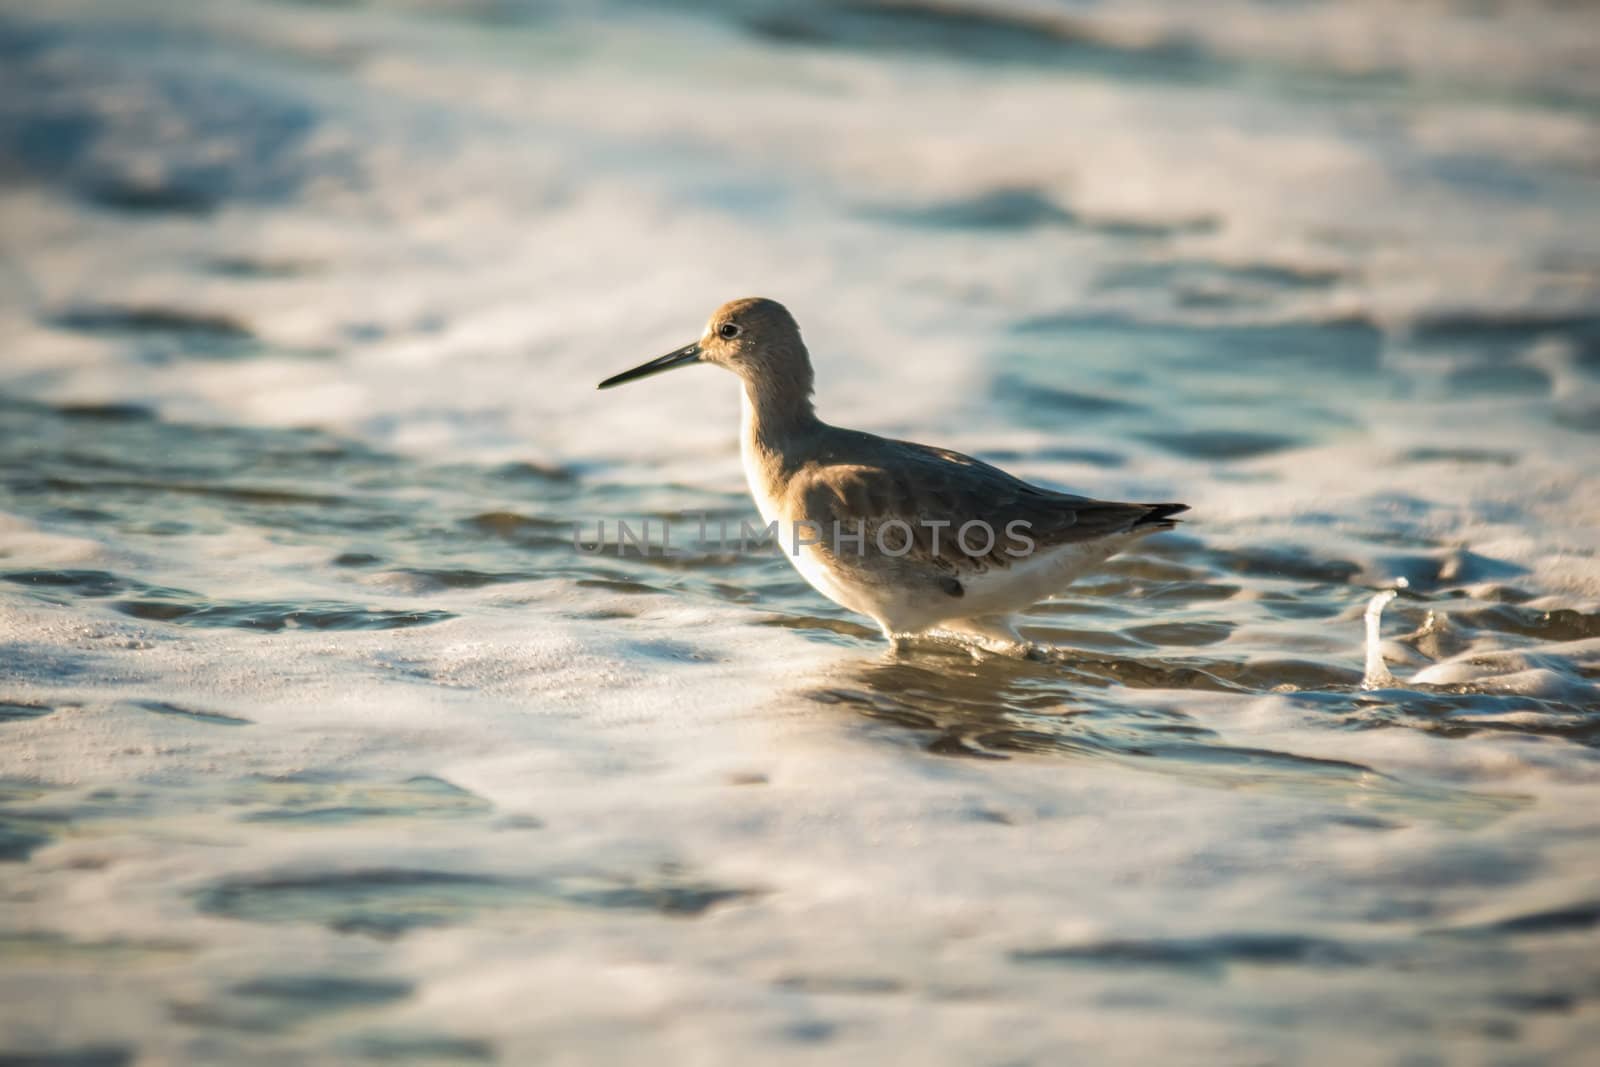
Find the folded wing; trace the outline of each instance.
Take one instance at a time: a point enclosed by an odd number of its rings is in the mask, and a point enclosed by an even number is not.
[[[858,450],[883,454],[884,462],[845,457],[815,463],[796,475],[789,492],[798,494],[801,513],[820,527],[825,548],[833,544],[835,528],[846,537],[862,533],[868,555],[881,550],[938,567],[958,577],[1016,563],[1024,542],[1011,535],[1018,530],[1038,549],[1173,527],[1186,505],[1110,502],[1057,492],[1027,483],[991,465],[961,453],[904,442],[875,439],[875,448]],[[854,542],[842,542],[841,557],[856,551]],[[912,544],[901,554],[908,527]]]

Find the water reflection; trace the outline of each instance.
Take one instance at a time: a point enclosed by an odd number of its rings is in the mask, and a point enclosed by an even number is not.
[[[1211,688],[1192,684],[1200,669],[1141,660],[1083,657],[1057,650],[1041,660],[975,659],[959,651],[920,650],[909,655],[885,655],[856,663],[807,695],[815,702],[849,708],[873,722],[891,726],[890,739],[911,741],[926,752],[939,756],[998,761],[1020,756],[1093,761],[1179,778],[1201,786],[1226,789],[1258,789],[1360,811],[1374,828],[1390,828],[1417,819],[1468,827],[1485,824],[1527,802],[1525,797],[1479,793],[1402,781],[1359,763],[1234,744],[1182,707],[1182,695],[1154,704],[1133,703],[1107,689],[1111,685],[1148,683],[1159,689]],[[1360,693],[1322,694],[1355,705]]]

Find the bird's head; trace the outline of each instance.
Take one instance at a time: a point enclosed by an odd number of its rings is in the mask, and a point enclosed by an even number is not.
[[[800,399],[808,398],[812,387],[809,357],[796,322],[784,306],[773,300],[758,297],[738,299],[724,304],[713,313],[699,339],[668,354],[602,381],[598,387],[603,389],[693,363],[707,363],[723,367],[739,375],[749,385],[762,392],[773,390],[796,393]]]

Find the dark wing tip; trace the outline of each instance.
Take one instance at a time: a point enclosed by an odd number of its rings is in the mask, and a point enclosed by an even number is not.
[[[1180,503],[1160,503],[1143,505],[1148,510],[1133,523],[1134,528],[1154,527],[1160,529],[1172,529],[1181,521],[1171,517],[1188,510],[1190,506]]]

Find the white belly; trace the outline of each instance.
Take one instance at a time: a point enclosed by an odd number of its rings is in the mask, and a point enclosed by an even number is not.
[[[889,634],[918,633],[958,620],[1014,614],[1064,589],[1076,579],[1101,564],[1133,538],[1125,537],[1083,545],[1067,545],[1039,552],[1004,569],[997,568],[961,577],[963,596],[951,596],[939,583],[947,572],[930,569],[925,581],[911,583],[862,581],[858,572],[835,569],[827,558],[803,546],[798,554],[791,553],[790,527],[780,520],[784,551],[801,575],[818,591],[840,605],[873,618]],[[870,569],[873,558],[869,555],[864,562]]]
[[[1022,610],[1064,589],[1083,574],[1097,567],[1141,535],[1135,534],[1040,549],[1004,569],[997,568],[962,579],[966,594],[960,600],[959,609],[953,617],[971,617],[983,615],[1002,615]]]

